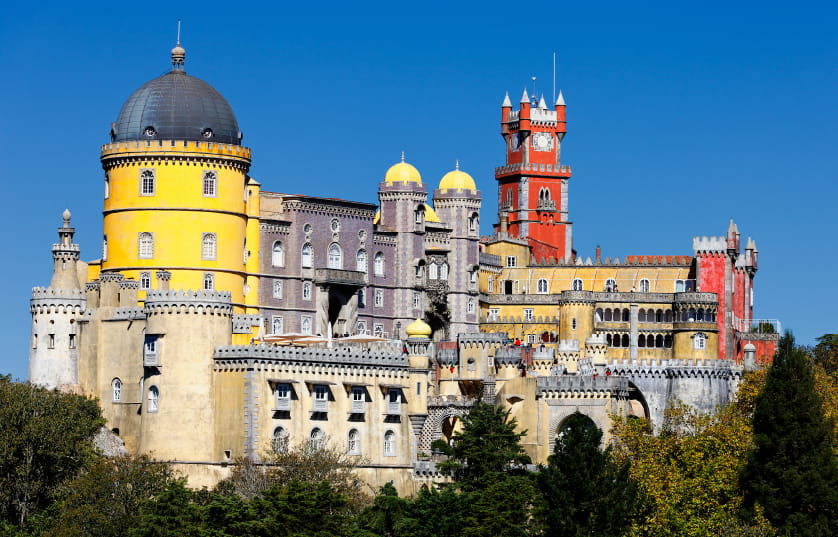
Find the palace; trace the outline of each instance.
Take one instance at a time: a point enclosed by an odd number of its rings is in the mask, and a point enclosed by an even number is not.
[[[725,236],[693,238],[693,255],[632,255],[622,258],[583,258],[574,251],[567,199],[571,169],[559,162],[566,129],[565,102],[561,92],[552,109],[524,93],[517,111],[506,96],[501,108],[501,133],[506,145],[506,164],[497,169],[499,217],[493,237],[479,237],[481,195],[473,178],[458,167],[443,176],[431,194],[419,171],[403,159],[390,167],[379,185],[378,204],[269,192],[248,174],[251,158],[231,106],[211,85],[185,72],[185,50],[178,44],[172,51],[172,70],[140,87],[125,102],[100,153],[104,177],[102,258],[83,263],[67,210],[52,249],[54,268],[49,288],[33,288],[30,382],[99,398],[110,430],[121,438],[127,451],[173,462],[196,486],[216,484],[239,457],[257,460],[270,450],[298,443],[332,443],[359,457],[359,474],[373,486],[390,480],[406,493],[438,477],[430,447],[435,439],[450,439],[476,397],[508,408],[527,432],[523,443],[535,461],[545,461],[567,415],[579,410],[607,432],[609,413],[643,416],[658,426],[672,397],[707,411],[727,401],[746,363],[771,358],[779,323],[753,319],[753,285],[759,253],[751,238],[741,248],[739,232],[732,220]]]

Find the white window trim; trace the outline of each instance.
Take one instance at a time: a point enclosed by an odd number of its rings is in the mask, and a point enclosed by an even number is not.
[[[313,291],[311,282],[305,281],[302,288],[302,300],[308,301],[312,300]]]
[[[216,233],[210,232],[202,233],[201,246],[201,252],[202,260],[217,260],[217,237]]]
[[[202,196],[205,197],[213,198],[217,197],[218,188],[217,173],[215,170],[204,170],[202,176]],[[208,185],[211,187],[208,189]]]
[[[279,299],[283,298],[283,280],[274,279],[272,283],[272,297]]]
[[[157,413],[159,410],[159,404],[160,390],[155,384],[149,387],[147,396],[148,404],[147,413]]]
[[[115,403],[121,402],[122,396],[122,392],[123,384],[120,378],[114,378],[112,381],[112,402],[117,402]]]
[[[396,456],[396,436],[395,432],[391,430],[387,430],[384,435],[383,440],[383,455],[388,457],[392,456]]]
[[[139,196],[154,196],[156,193],[156,170],[152,168],[141,168],[139,171]],[[150,177],[150,184],[151,188],[148,192],[145,187],[145,180]]]
[[[151,232],[144,231],[138,233],[138,259],[154,259],[154,234]],[[143,253],[143,240],[144,236],[150,237],[150,251]]]

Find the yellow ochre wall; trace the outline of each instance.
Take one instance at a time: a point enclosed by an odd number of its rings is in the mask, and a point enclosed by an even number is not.
[[[246,186],[246,173],[250,163],[250,150],[244,147],[197,142],[152,141],[109,144],[103,147],[101,159],[109,184],[107,197],[104,201],[104,233],[108,241],[108,254],[101,267],[101,271],[118,271],[128,278],[138,279],[140,271],[152,271],[152,288],[158,287],[154,272],[164,268],[172,273],[169,288],[174,289],[202,289],[204,273],[214,273],[215,290],[230,291],[237,312],[244,313],[246,304],[255,305],[258,287],[254,276],[248,282],[247,271],[258,272],[258,241],[253,235],[259,224],[248,223],[248,214],[258,214],[258,184]],[[154,238],[153,259],[140,259],[138,255],[138,234],[151,231]],[[202,234],[211,232],[217,235],[216,260],[202,260]],[[140,174],[143,169],[153,169],[155,173],[155,194],[140,195]],[[203,196],[203,175],[208,169],[217,173],[216,197]],[[249,291],[245,297],[245,284],[249,284]]]

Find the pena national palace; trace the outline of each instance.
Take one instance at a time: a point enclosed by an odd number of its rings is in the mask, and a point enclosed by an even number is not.
[[[449,441],[476,398],[507,408],[526,433],[522,443],[534,462],[545,462],[567,417],[578,410],[607,433],[611,414],[645,417],[656,427],[675,398],[705,411],[729,400],[747,366],[772,357],[779,330],[776,322],[752,318],[758,251],[754,239],[743,239],[733,220],[722,235],[693,237],[691,250],[670,255],[581,256],[573,245],[569,190],[572,170],[559,159],[566,130],[566,105],[561,91],[552,105],[525,91],[517,104],[507,95],[499,110],[505,160],[496,170],[498,213],[492,236],[479,235],[482,195],[472,177],[458,167],[438,179],[424,177],[403,158],[384,171],[376,203],[271,192],[248,173],[252,159],[231,106],[210,84],[185,73],[185,50],[178,44],[171,52],[171,71],[142,85],[128,97],[111,126],[109,142],[101,147],[104,200],[101,259],[82,262],[69,211],[65,211],[52,252],[54,271],[48,287],[33,288],[29,380],[35,384],[98,398],[109,428],[129,451],[172,462],[196,486],[215,484],[243,457],[255,461],[288,445],[328,443],[358,457],[360,476],[374,486],[389,481],[406,493],[440,477],[430,452],[433,440]]]

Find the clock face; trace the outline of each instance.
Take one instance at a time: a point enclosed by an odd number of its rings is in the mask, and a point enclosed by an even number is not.
[[[515,152],[520,149],[521,141],[521,133],[515,133],[511,135],[510,141],[511,151]]]
[[[540,132],[533,134],[532,140],[533,148],[537,151],[549,151],[553,149],[553,138],[551,134],[544,132]]]

